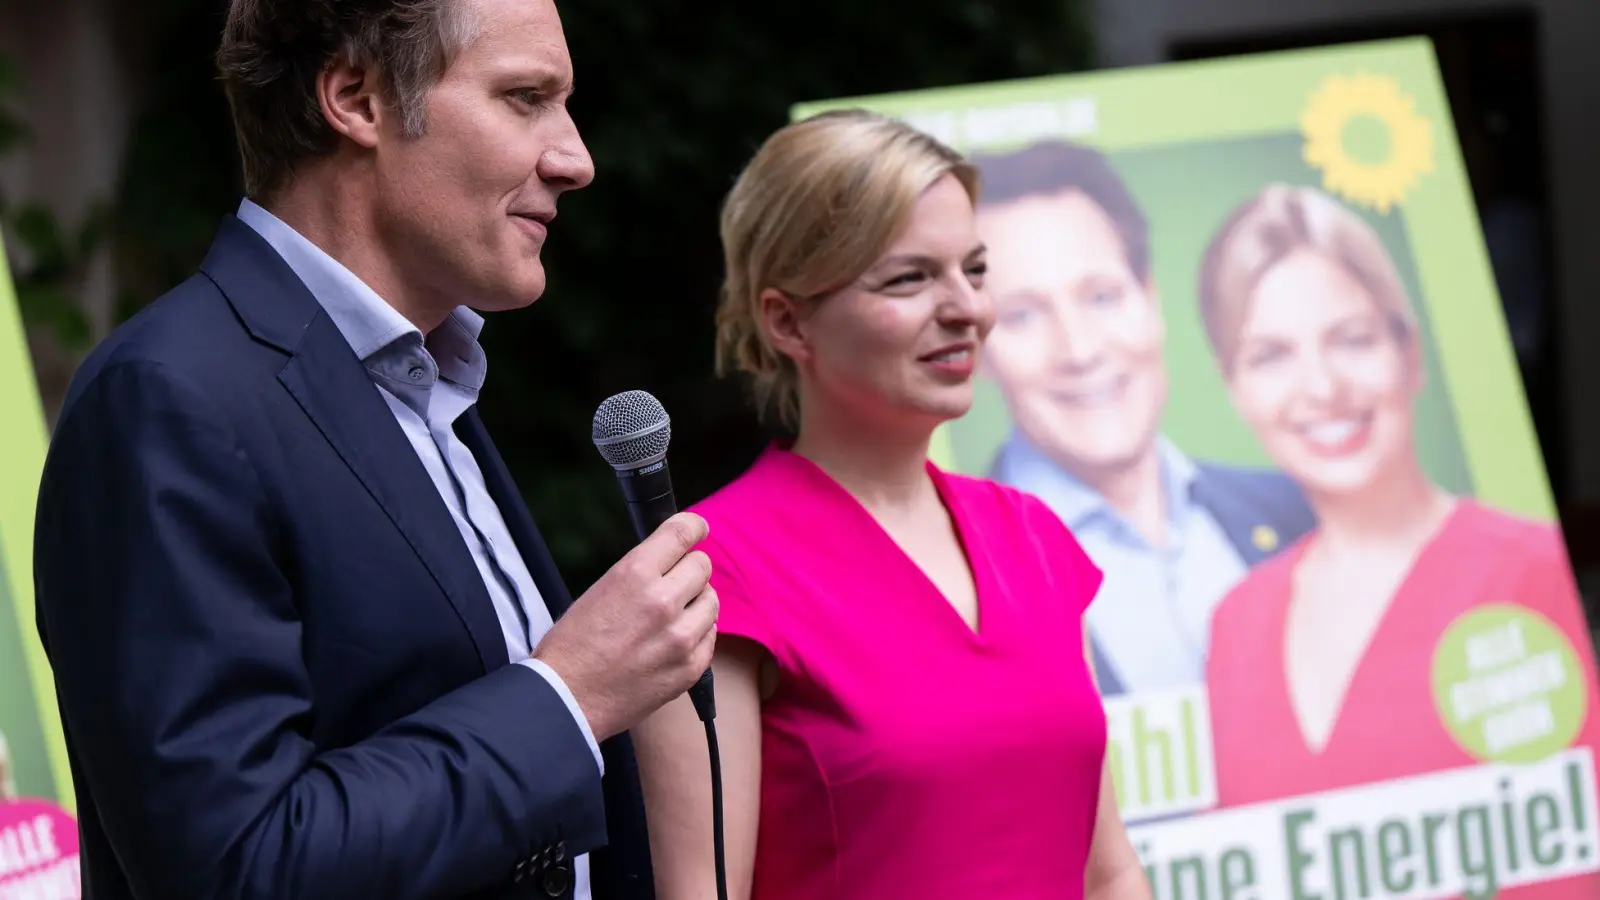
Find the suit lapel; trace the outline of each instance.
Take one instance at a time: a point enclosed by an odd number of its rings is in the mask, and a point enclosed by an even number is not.
[[[1243,498],[1233,491],[1216,489],[1215,478],[1206,469],[1201,468],[1191,488],[1191,496],[1195,503],[1208,511],[1220,527],[1247,567],[1254,567],[1278,549],[1278,535]]]
[[[287,351],[291,356],[278,378],[408,542],[463,621],[486,673],[509,662],[499,622],[480,574],[442,498],[369,374],[329,317],[277,253],[249,227],[230,216],[201,269],[217,283],[254,336]]]
[[[483,474],[488,491],[496,504],[553,619],[559,618],[572,603],[570,593],[507,468],[474,407],[457,420],[455,430],[458,437],[472,454]]]
[[[473,639],[486,673],[510,661],[500,625],[482,578],[443,499],[378,390],[330,319],[323,315],[312,322],[298,353],[280,375],[280,380],[391,519],[449,599]]]

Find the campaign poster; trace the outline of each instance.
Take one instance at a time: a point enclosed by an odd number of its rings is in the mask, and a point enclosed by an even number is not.
[[[78,842],[70,777],[49,667],[35,628],[31,566],[33,524],[38,485],[48,439],[46,424],[4,249],[0,244],[0,422],[4,422],[4,440],[0,440],[0,897],[74,898],[79,896]]]
[[[934,456],[944,467],[1005,482],[1039,497],[1065,521],[1107,577],[1085,616],[1092,668],[1106,703],[1109,765],[1122,812],[1159,899],[1600,898],[1600,836],[1594,756],[1600,741],[1594,647],[1564,546],[1431,45],[1414,39],[801,104],[794,118],[841,106],[869,108],[907,121],[969,156],[983,173],[977,216],[997,318],[982,353],[978,399],[970,414],[940,430]]]

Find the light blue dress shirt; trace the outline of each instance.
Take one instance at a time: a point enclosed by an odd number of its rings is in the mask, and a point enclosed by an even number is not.
[[[1198,470],[1194,463],[1163,437],[1158,440],[1158,457],[1168,516],[1164,546],[1156,548],[1099,493],[1052,461],[1024,438],[1014,435],[1003,450],[1005,482],[1039,498],[1065,522],[1093,561],[1104,571],[1104,583],[1085,616],[1092,636],[1127,693],[1203,685],[1211,617],[1216,606],[1245,573],[1247,566],[1213,515],[1192,499],[1191,492]]]
[[[459,307],[427,337],[355,275],[277,217],[246,198],[236,214],[272,246],[310,290],[366,368],[436,486],[476,564],[497,613],[510,659],[541,674],[563,699],[583,733],[603,775],[604,763],[598,744],[578,704],[560,676],[544,662],[529,658],[529,653],[552,624],[551,616],[469,449],[455,436],[452,424],[476,402],[486,374],[486,357],[477,340],[484,319],[465,307]],[[589,860],[586,855],[574,859],[576,899],[590,900]]]

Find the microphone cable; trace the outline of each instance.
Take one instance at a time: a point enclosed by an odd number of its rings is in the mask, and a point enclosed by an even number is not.
[[[726,877],[723,791],[720,753],[715,722],[715,709],[714,694],[709,689],[710,673],[709,669],[700,681],[707,684],[708,690],[690,692],[698,716],[704,724],[710,766],[713,839],[716,883],[718,900],[728,900]]]

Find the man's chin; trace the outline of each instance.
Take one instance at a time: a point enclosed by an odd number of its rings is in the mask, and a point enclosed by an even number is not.
[[[536,285],[526,286],[512,292],[507,296],[507,308],[522,308],[533,305],[543,296],[545,289],[545,282],[541,279]]]
[[[540,299],[546,289],[546,280],[542,270],[537,273],[518,278],[499,285],[482,297],[479,303],[471,304],[472,308],[481,312],[492,312],[513,310],[528,307]]]
[[[513,286],[512,295],[516,298],[518,307],[531,305],[542,297],[547,287],[547,275],[541,260],[535,260],[529,270],[518,278]]]

